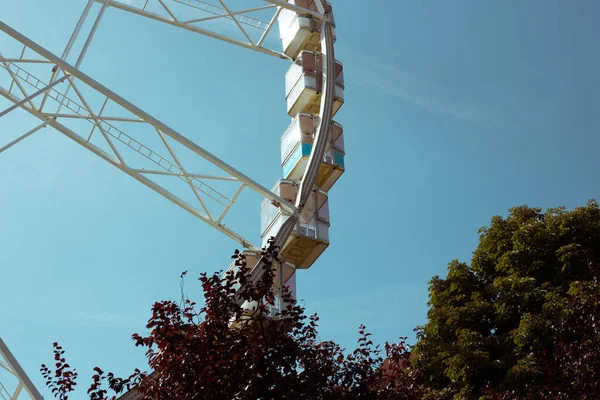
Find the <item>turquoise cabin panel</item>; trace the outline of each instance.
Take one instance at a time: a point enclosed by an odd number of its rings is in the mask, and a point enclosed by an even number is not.
[[[302,143],[302,154],[305,156],[310,156],[312,149],[313,145],[312,144]]]
[[[335,151],[334,152],[334,161],[336,165],[343,167],[345,167],[344,162],[344,156],[342,153]]]

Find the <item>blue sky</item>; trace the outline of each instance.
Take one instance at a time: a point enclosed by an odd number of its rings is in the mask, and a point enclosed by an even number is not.
[[[543,0],[488,2],[458,0],[451,2],[376,1],[367,8],[354,1],[333,1],[337,25],[336,56],[345,66],[346,103],[335,119],[345,127],[346,173],[330,192],[331,246],[310,270],[298,273],[298,294],[309,310],[321,314],[321,336],[352,348],[359,324],[364,323],[379,343],[413,335],[413,327],[426,321],[427,281],[435,274],[444,275],[447,263],[455,257],[468,262],[478,242],[477,229],[514,205],[575,207],[599,196],[598,179],[600,60],[596,50],[599,31],[594,22],[600,6],[593,0],[573,2]],[[40,363],[50,361],[53,340],[64,344],[71,363],[81,372],[83,390],[94,365],[123,374],[145,365],[143,351],[134,347],[129,335],[142,331],[154,300],[179,298],[179,272],[188,269],[190,278],[227,267],[236,244],[60,134],[47,128],[0,156],[0,333],[44,395],[51,399],[38,372]],[[290,122],[285,110],[283,79],[288,63],[109,8],[83,64],[82,71],[270,188],[280,176],[278,139]],[[55,2],[32,0],[21,2],[0,1],[0,19],[56,54],[61,53],[85,3],[78,0]],[[31,119],[19,114],[0,120],[0,145],[34,125]],[[259,203],[254,199],[249,212],[238,216],[244,231],[257,239],[260,225]],[[191,278],[186,285],[190,296],[200,296],[200,286]],[[86,398],[82,389],[73,399]]]

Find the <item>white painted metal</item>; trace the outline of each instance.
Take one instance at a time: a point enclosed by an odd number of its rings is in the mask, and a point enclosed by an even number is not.
[[[142,7],[127,4],[114,0],[109,3],[113,7],[201,34],[284,59],[290,59],[287,55],[260,45],[276,20],[276,14],[271,18],[269,23],[257,22],[246,15],[257,8],[233,12],[226,6],[225,0],[218,0],[223,7],[219,7],[204,1],[188,0],[159,0],[165,14],[160,15],[147,10],[148,0]],[[335,77],[329,75],[333,75],[335,59],[334,52],[333,18],[330,5],[324,0],[315,1],[317,12],[305,9],[281,0],[263,0],[278,7],[276,13],[282,8],[286,8],[303,15],[311,15],[323,20],[321,44],[321,51],[323,59],[323,89],[318,122],[317,132],[307,168],[301,182],[300,193],[296,201],[297,212],[292,215],[280,229],[275,239],[275,244],[281,248],[288,239],[298,220],[298,216],[311,193],[315,182],[328,140],[329,128],[332,122],[335,91]],[[192,25],[201,20],[178,20],[168,5],[169,1],[198,9],[222,18],[234,20],[236,25],[247,41],[242,41],[205,29]],[[241,24],[255,27],[264,31],[258,42],[254,43]],[[251,279],[258,280],[262,272],[261,261],[254,270]],[[249,20],[238,19],[242,16],[250,18]],[[255,21],[255,24],[248,22]],[[99,2],[104,0],[95,0]]]
[[[109,6],[165,23],[226,42],[252,50],[280,58],[290,60],[287,55],[265,43],[265,39],[276,22],[276,16],[282,7],[307,15],[311,15],[319,19],[324,19],[324,12],[317,12],[290,4],[285,1],[274,0],[252,1],[253,6],[241,10],[231,11],[230,0],[218,0],[219,6],[205,1],[191,0],[149,0],[153,1],[159,1],[161,8],[155,11],[148,11],[148,0],[142,5],[136,5],[126,1],[108,0]],[[203,26],[201,22],[217,20],[221,18],[234,22],[238,32],[241,34],[239,38],[219,32],[213,28]],[[176,16],[174,6],[183,6],[210,15],[202,18],[182,19]],[[272,11],[272,15],[268,22],[252,16],[256,11]],[[253,40],[247,29],[251,29],[261,34],[259,40]],[[106,0],[94,0],[101,3]],[[262,2],[263,6],[256,6]]]
[[[24,59],[17,62],[3,62],[2,66],[8,71],[13,83],[20,88],[22,99],[9,90],[0,87],[0,94],[45,123],[51,126],[173,202],[228,236],[247,248],[257,249],[251,242],[224,225],[222,221],[240,195],[244,187],[248,187],[282,207],[287,213],[295,214],[296,208],[255,181],[125,100],[91,78],[0,21],[0,30],[58,68],[64,76],[60,80],[68,79],[68,83],[75,93],[74,97],[66,97],[25,70],[28,61]],[[113,124],[119,117],[107,115],[95,114],[86,99],[83,86],[96,95],[101,94],[105,103],[109,101],[132,114],[130,119],[147,126],[166,143],[165,149],[172,157],[173,161],[169,160],[130,136]],[[65,114],[73,118],[86,120],[103,135],[113,154],[108,153],[92,143],[80,132],[75,132],[57,120],[57,114],[41,111],[31,102],[23,102],[23,98],[31,97],[26,86],[32,86],[36,93],[42,92],[65,108]],[[191,205],[176,194],[148,178],[146,175],[154,175],[157,171],[144,171],[129,165],[126,154],[117,150],[114,142],[119,142],[154,162],[165,175],[177,178],[186,182],[198,200],[198,206]],[[215,177],[207,174],[197,174],[184,169],[173,150],[165,141],[165,136],[183,146],[222,171],[227,175]],[[211,179],[237,181],[239,186],[234,196],[230,199],[204,182]],[[212,216],[205,203],[209,199],[223,206],[219,217]]]
[[[321,20],[325,19],[325,9],[317,0],[316,3],[318,10],[319,11],[315,11],[303,8],[287,2],[287,0],[264,0],[265,2],[280,6],[280,7],[288,9],[294,11],[299,14],[304,15],[310,15],[317,18]]]
[[[109,0],[103,0],[102,6],[100,11],[88,36],[85,43],[75,64],[75,69],[79,69],[87,51],[96,32],[100,22],[109,4]]]
[[[319,11],[325,15],[322,30],[322,51],[324,60],[323,65],[323,91],[320,112],[320,116],[313,147],[306,170],[300,183],[300,188],[296,203],[297,210],[301,213],[313,189],[326,147],[333,116],[333,109],[335,85],[335,78],[329,76],[334,67],[335,59],[334,51],[332,26],[330,19],[331,10],[324,0],[315,2]],[[299,213],[293,215],[283,224],[275,238],[275,246],[282,248],[290,236],[299,219]],[[250,280],[257,282],[263,274],[262,260],[260,260],[257,268],[252,272]]]
[[[26,133],[17,138],[1,148],[0,149],[0,153],[1,153],[18,143],[30,136],[42,128],[44,128],[48,124],[44,122]]]
[[[0,149],[0,153],[46,126],[51,126],[84,147],[247,248],[254,250],[259,249],[221,222],[247,186],[272,202],[290,216],[277,233],[274,243],[280,247],[288,240],[313,189],[327,143],[332,120],[335,85],[333,37],[331,7],[323,0],[316,0],[317,11],[307,10],[282,0],[263,0],[267,5],[234,11],[228,6],[229,0],[217,0],[220,6],[197,0],[154,0],[160,4],[162,14],[147,10],[148,0],[141,7],[114,0],[89,0],[61,58],[56,56],[0,21],[0,30],[24,46],[19,58],[4,58],[0,50],[0,64],[8,73],[11,79],[10,87],[6,89],[0,86],[0,95],[14,103],[0,117],[17,108],[21,108],[42,121],[39,125]],[[321,50],[323,57],[323,89],[316,137],[295,205],[288,202],[125,100],[78,70],[104,14],[109,5],[113,7],[239,46],[283,59],[291,57],[264,45],[283,7],[322,20],[321,35]],[[147,126],[159,137],[171,159],[161,156],[115,126],[117,122]],[[183,146],[222,171],[226,176],[193,173],[185,169],[169,139]],[[102,3],[102,7],[74,66],[66,62],[68,56],[94,1]],[[174,193],[147,176],[171,176],[185,182],[198,201],[196,205],[190,204]],[[11,400],[15,399],[23,388],[36,400],[42,398],[14,359],[5,364],[0,361],[0,366],[16,372],[21,382]],[[237,39],[196,24],[220,18],[233,21],[243,38]],[[119,143],[144,156],[162,169],[140,169],[131,165],[125,154],[117,149],[114,143]],[[25,70],[26,65],[51,63],[56,66],[48,83],[44,82]],[[238,182],[239,186],[230,199],[205,183],[206,180]],[[172,8],[173,4],[189,7],[211,15],[200,18],[184,19],[178,18]],[[86,121],[93,127],[87,137],[61,123],[58,119]],[[99,112],[95,114],[87,99],[86,90],[102,97],[104,102]],[[129,112],[131,117],[119,115],[104,115],[105,107],[110,102]],[[108,152],[90,142],[97,129],[113,152]],[[267,22],[252,16],[253,12],[268,10],[274,12]],[[206,203],[210,200],[221,205],[223,209],[218,216],[213,215]],[[58,111],[45,113],[44,108],[49,98],[58,103]],[[256,281],[262,274],[262,258],[249,279]],[[55,86],[63,82],[68,83],[64,95],[56,90]],[[26,49],[37,53],[39,58],[24,58]],[[33,100],[42,93],[45,97],[37,108]],[[0,356],[9,351],[0,338]],[[257,40],[252,37],[251,30],[256,30],[260,35]],[[13,93],[14,85],[19,89],[20,95]],[[69,98],[68,93],[71,88],[76,93]],[[0,398],[3,389],[0,383]]]
[[[67,61],[68,57],[73,46],[78,36],[89,13],[94,3],[94,0],[88,0],[88,2],[65,48],[61,57],[61,59]],[[55,80],[58,73],[58,69],[54,69],[49,83],[52,84]],[[40,106],[40,110],[43,110],[45,103],[47,99],[47,94],[46,92]],[[68,86],[63,95],[67,95],[69,90],[70,86]],[[59,113],[62,106],[62,103],[58,108],[56,112]],[[92,40],[90,39],[88,42]]]
[[[33,99],[41,94],[45,93],[57,85],[68,79],[68,75],[66,75],[61,78],[57,80],[43,88],[29,95],[23,99],[9,107],[0,113],[0,118],[14,110],[23,106],[27,103],[30,103]]]
[[[7,400],[14,400],[23,399],[23,396],[19,397],[24,390],[33,400],[43,400],[42,396],[33,384],[28,376],[22,368],[1,337],[0,339],[0,367],[15,377],[18,382],[16,388],[10,393],[6,387],[0,382],[0,399]]]
[[[146,8],[148,1],[141,7],[136,7],[116,1],[111,1],[111,5],[130,12],[185,29],[232,43],[246,48],[289,59],[285,54],[268,50],[261,46],[267,34],[275,22],[282,6],[303,15],[311,15],[323,20],[321,43],[321,53],[323,58],[322,97],[319,113],[318,124],[312,152],[308,161],[308,167],[304,173],[296,203],[297,212],[289,217],[279,230],[275,238],[275,243],[280,249],[286,243],[298,221],[298,216],[312,192],[328,141],[329,129],[331,125],[334,112],[335,84],[334,67],[335,60],[334,51],[333,18],[330,5],[324,0],[315,1],[317,12],[302,8],[284,1],[276,0],[264,0],[268,3],[278,6],[276,13],[271,19],[258,42],[254,43],[241,24],[251,25],[245,20],[238,19],[239,16],[255,10],[255,8],[242,11],[231,12],[223,0],[218,0],[222,8],[203,1],[183,0],[172,0],[173,2],[187,5],[221,17],[232,19],[248,42],[242,42],[192,26],[191,23],[201,21],[197,19],[185,21],[178,20],[167,4],[168,0],[159,2],[168,15],[159,15],[149,12]],[[251,279],[255,281],[259,279],[263,271],[261,258],[252,273]],[[256,27],[261,30],[261,24],[257,22]]]
[[[64,61],[1,22],[0,29],[24,45],[19,63],[26,65],[28,61],[22,57],[27,48],[39,54],[43,60],[35,60],[36,64],[45,60],[56,65],[51,81],[51,85],[59,70],[65,75],[70,74],[67,90],[73,88],[81,104],[57,92],[53,98],[59,102],[59,111],[51,114],[38,110],[31,101],[27,102],[11,93],[13,83],[18,87],[25,100],[30,96],[23,86],[33,76],[17,65],[16,61],[2,61],[2,65],[9,73],[12,79],[10,90],[0,88],[0,94],[96,154],[246,247],[254,249],[254,245],[222,224],[223,219],[246,185],[273,202],[291,215],[276,237],[276,246],[286,242],[313,187],[326,144],[333,112],[334,81],[327,72],[333,71],[334,58],[331,7],[323,0],[316,1],[317,13],[280,0],[264,0],[271,5],[232,12],[224,0],[218,0],[221,7],[203,1],[189,0],[157,0],[166,14],[160,15],[147,10],[148,0],[140,7],[113,0],[95,0],[102,3],[102,8],[75,65],[79,66],[106,8],[111,6],[201,34],[284,59],[289,59],[286,55],[261,45],[275,21],[280,8],[287,8],[305,15],[311,15],[322,19],[323,91],[318,129],[311,155],[301,183],[301,190],[294,207],[259,184],[142,111]],[[229,199],[197,178],[201,174],[191,174],[185,170],[164,138],[164,134],[183,145],[228,174],[220,179],[234,179],[241,183],[233,198]],[[101,116],[102,112],[109,99],[136,116],[135,120],[152,126],[163,141],[174,162],[169,161],[109,123],[120,119],[116,116]],[[146,176],[159,174],[174,176],[186,182],[202,207],[194,207]],[[117,140],[140,153],[147,152],[146,156],[166,171],[144,170],[130,167],[112,141]],[[222,18],[232,20],[246,39],[242,41],[192,25],[198,21]],[[75,81],[80,81],[106,97],[101,112],[95,115]],[[213,14],[211,18],[184,20],[178,19],[168,3],[184,5]],[[56,117],[85,119],[93,125],[87,140],[57,121]],[[98,129],[112,150],[112,155],[89,142],[95,129]],[[67,56],[90,9],[93,0],[89,0],[81,19],[76,27],[63,55]],[[201,195],[205,195],[225,207],[218,218],[213,217]],[[246,15],[257,10],[264,10],[271,6],[275,13],[268,23]],[[261,38],[255,44],[242,25],[263,31]],[[52,87],[40,89],[44,82],[34,77],[34,87],[45,94],[44,102],[53,91]],[[58,114],[63,106],[74,114]],[[16,74],[11,67],[18,69]]]
[[[163,0],[159,0],[170,20],[147,11],[145,7],[137,8],[116,1],[104,0],[94,0],[103,2],[101,11],[78,59],[77,66],[81,62],[105,9],[109,5],[202,34],[282,58],[288,58],[282,54],[274,52],[261,46],[282,7],[324,18],[322,46],[324,60],[323,92],[318,129],[314,147],[301,183],[301,190],[296,203],[297,209],[249,178],[129,103],[65,62],[0,22],[0,29],[25,45],[20,59],[7,59],[0,56],[0,61],[13,80],[9,91],[0,87],[0,94],[16,104],[10,108],[21,107],[44,122],[34,131],[46,125],[50,125],[72,139],[196,216],[248,248],[256,248],[245,239],[222,225],[222,220],[245,187],[250,187],[284,209],[291,216],[276,235],[276,244],[280,246],[286,242],[297,221],[298,216],[312,190],[327,139],[333,111],[334,80],[327,73],[333,69],[333,43],[332,26],[327,16],[329,12],[327,3],[317,1],[318,13],[279,1],[265,1],[278,7],[267,25],[244,15],[259,8],[233,12],[220,0],[223,9],[201,1],[171,1],[197,8],[203,7],[206,12],[213,13],[216,17],[185,21],[179,21]],[[174,162],[170,162],[110,124],[111,121],[137,122],[151,125],[160,137]],[[222,177],[190,173],[184,169],[176,154],[165,139],[165,134],[231,175]],[[237,26],[250,43],[243,43],[191,26],[194,22],[225,17],[234,20]],[[198,199],[204,213],[146,177],[146,175],[160,175],[173,176],[185,181]],[[142,149],[148,151],[147,158],[158,157],[157,165],[166,170],[143,170],[130,167],[114,145],[113,138],[142,153]],[[51,84],[39,89],[44,83],[15,64],[39,63],[43,62],[55,64],[58,68],[54,71]],[[241,183],[233,198],[229,199],[202,182],[198,186],[195,181],[200,179],[233,180]],[[41,93],[51,97],[59,102],[59,111],[63,106],[75,113],[45,113],[37,109],[30,100]],[[101,112],[95,115],[75,81],[81,81],[106,97]],[[89,121],[94,126],[87,140],[57,121],[56,118],[73,118]],[[59,93],[53,93],[52,86],[61,81],[53,81],[60,70],[65,75],[61,80],[69,79],[69,87],[74,89],[82,105]],[[134,114],[137,118],[102,116],[102,111],[109,99]],[[91,144],[89,139],[96,128],[100,131],[113,151],[114,156]],[[225,207],[217,219],[211,214],[201,195],[206,195]],[[67,56],[86,16],[93,0],[89,0],[88,5],[63,54]],[[248,36],[242,24],[264,30],[257,44]],[[23,59],[26,47],[40,54],[42,59]],[[29,96],[22,83],[27,83],[40,90]],[[13,84],[17,85],[25,99],[20,99],[11,92]],[[31,131],[6,146],[4,150],[33,133]],[[259,279],[261,268],[256,268],[257,275],[252,278]]]
[[[160,0],[161,5],[169,18],[154,13],[150,13],[146,8],[148,1],[145,2],[143,7],[137,7],[122,3],[118,1],[104,0],[94,0],[102,3],[102,8],[90,33],[78,60],[77,65],[79,65],[91,40],[104,11],[109,5],[144,16],[174,25],[219,39],[229,41],[222,37],[216,33],[205,32],[201,29],[196,27],[192,27],[193,20],[187,21],[178,20],[173,12],[167,4],[169,2],[183,4],[187,6],[202,10],[215,15],[215,18],[227,18],[235,21],[236,25],[244,34],[248,40],[248,43],[233,43],[246,47],[273,55],[277,55],[283,58],[288,58],[281,53],[275,54],[265,48],[253,43],[252,39],[247,35],[242,25],[243,24],[265,30],[261,38],[259,42],[263,41],[265,36],[276,21],[276,17],[282,6],[307,15],[308,14],[324,18],[328,6],[325,2],[317,1],[316,4],[318,12],[311,11],[282,1],[265,1],[277,9],[269,22],[261,25],[258,21],[247,16],[246,14],[259,9],[264,9],[269,7],[255,7],[244,10],[232,12],[226,4],[224,0],[219,0],[222,7],[218,7],[203,1],[181,0]],[[71,84],[68,86],[67,90],[72,87],[78,92],[77,94],[84,104],[82,106],[68,99],[67,104],[76,104],[77,111],[85,110],[83,115],[75,115],[71,118],[84,118],[90,121],[94,124],[90,137],[96,127],[106,139],[118,160],[114,160],[119,167],[130,175],[137,174],[136,179],[140,178],[144,171],[137,169],[129,168],[122,156],[115,147],[110,138],[110,128],[108,133],[103,127],[103,123],[109,126],[108,121],[115,121],[118,117],[107,118],[94,115],[90,108],[86,103],[82,94],[78,91],[74,80],[70,78],[69,80]],[[182,167],[179,162],[174,163],[170,163],[167,173],[182,179],[188,183],[201,204],[204,214],[202,219],[219,229],[224,227],[220,224],[232,204],[230,201],[228,205],[223,204],[222,200],[225,200],[224,196],[218,195],[217,201],[227,207],[216,221],[213,217],[201,198],[198,195],[197,190],[192,183],[190,176]],[[281,199],[273,199],[273,193],[265,193],[265,188],[257,184],[245,176],[241,176],[238,172],[232,169],[228,170],[228,166],[219,165],[221,161],[201,149],[197,148],[193,150],[202,156],[236,177],[243,182],[249,181],[248,186],[262,194],[267,198],[282,206],[285,211],[293,214],[296,210]],[[76,75],[76,78],[81,80],[102,93],[106,94],[107,89],[83,74],[76,69],[69,70],[69,66],[63,60],[49,54],[41,55],[48,58],[58,66],[60,66],[64,73],[70,73]],[[328,54],[328,49],[330,49],[329,54],[333,54],[333,40],[329,40],[329,46],[327,46],[327,33],[331,37],[331,23],[325,23],[323,29],[323,52],[326,57]],[[166,129],[164,133],[190,148],[193,144],[186,139]],[[246,247],[252,248],[248,241],[230,231],[226,230],[223,232],[232,237]],[[65,51],[64,55],[68,55],[74,40],[81,28],[81,20],[77,26]],[[305,192],[307,197],[314,182],[313,179],[306,179],[306,174],[302,183],[307,189]],[[327,109],[327,98],[332,96],[327,94],[327,87],[324,85],[324,100],[321,105],[321,114],[323,117],[323,110]],[[35,47],[39,47],[34,43],[23,37],[21,37],[23,43],[28,47],[35,51]],[[188,206],[182,206],[183,200],[169,196],[167,197],[190,211]],[[134,106],[128,103],[124,107],[136,114],[137,111],[142,112],[138,109],[133,110]],[[83,15],[82,20],[89,13],[91,0],[89,0]],[[159,122],[146,115],[147,118],[140,118],[141,122]],[[131,138],[127,137],[123,132],[119,132],[117,139],[124,137],[131,143]],[[319,140],[315,140],[316,144],[313,153],[320,151]],[[313,158],[312,155],[306,173],[309,173],[314,172],[310,162]],[[86,143],[81,144],[91,149],[92,144],[87,139]],[[51,116],[55,117],[60,114],[56,113],[43,115],[47,118]],[[297,200],[299,205],[303,204],[302,195]],[[111,92],[107,97],[107,101],[113,95],[120,100],[115,94]],[[23,93],[23,90],[17,79],[13,79],[20,88]],[[237,198],[243,187],[243,183],[235,196]],[[277,241],[286,241],[282,236],[287,236],[282,232],[281,238]],[[162,135],[160,126],[156,128],[158,134]],[[12,36],[18,39],[19,34],[16,31]],[[63,102],[59,102],[59,109],[65,105]],[[10,73],[10,68],[7,68],[7,62],[3,64]],[[172,150],[169,148],[169,153],[173,156]],[[216,193],[211,189],[209,189],[211,194]],[[149,183],[142,179],[141,181],[146,184]],[[31,108],[35,109],[32,103],[30,103]],[[324,76],[324,83],[328,81]],[[154,171],[146,173],[152,175]],[[55,78],[56,70],[52,77]],[[160,161],[165,160],[161,156]],[[328,60],[324,60],[326,65]],[[14,100],[9,95],[9,99]],[[192,213],[198,216],[198,213]],[[136,142],[136,146],[140,143]],[[318,172],[318,164],[316,167]],[[151,156],[154,153],[150,152]],[[326,69],[327,65],[323,67]]]

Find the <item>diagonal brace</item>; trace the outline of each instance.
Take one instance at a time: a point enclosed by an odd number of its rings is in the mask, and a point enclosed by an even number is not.
[[[65,75],[65,76],[57,80],[43,88],[28,96],[22,100],[15,104],[9,107],[5,110],[0,113],[0,118],[14,110],[24,105],[29,102],[36,97],[52,88],[57,85],[68,79],[69,75]]]
[[[70,65],[61,59],[12,28],[0,21],[0,30],[28,47],[33,51],[51,61],[64,71],[72,75],[76,78],[110,99],[139,118],[144,120],[196,154],[232,176],[245,183],[248,187],[272,201],[276,202],[286,213],[293,214],[297,213],[297,208],[281,197],[207,151],[190,140],[135,106],[84,73]]]
[[[21,108],[49,125],[71,139],[94,153],[103,159],[163,196],[164,197],[187,211],[191,214],[220,231],[246,248],[257,250],[258,248],[250,242],[224,225],[213,221],[199,212],[192,206],[163,187],[127,166],[120,163],[119,161],[96,146],[88,142],[80,136],[54,119],[46,119],[45,115],[37,110],[22,105]],[[0,95],[16,103],[18,99],[0,86]]]
[[[233,20],[239,29],[250,43],[254,46],[254,43],[248,34],[237,19],[233,16],[231,11],[224,2],[223,0],[219,0],[220,3],[226,11],[227,15]]]
[[[1,148],[0,149],[0,153],[1,153],[20,142],[33,134],[42,128],[46,127],[47,123],[43,121],[43,123],[34,128],[11,142]],[[0,366],[2,366],[1,363]]]

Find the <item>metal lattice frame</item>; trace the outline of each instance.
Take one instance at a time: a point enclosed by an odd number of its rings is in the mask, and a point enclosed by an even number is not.
[[[282,208],[290,217],[277,234],[274,243],[280,247],[286,242],[313,187],[328,137],[333,112],[334,80],[327,76],[333,70],[334,56],[331,9],[325,0],[315,0],[317,11],[308,10],[281,0],[247,0],[247,4],[259,2],[263,5],[233,11],[230,5],[233,0],[218,0],[218,5],[199,0],[128,0],[128,2],[109,0],[88,0],[87,5],[61,58],[57,57],[1,22],[0,29],[24,45],[21,57],[10,59],[0,57],[1,66],[9,73],[12,80],[9,91],[0,87],[0,94],[14,103],[4,114],[20,107],[40,119],[40,125],[0,149],[0,153],[46,126],[51,126],[226,235],[249,249],[258,249],[246,239],[223,225],[222,221],[245,187],[249,187]],[[265,39],[272,29],[282,8],[288,8],[302,15],[311,15],[322,21],[323,91],[317,134],[295,205],[291,205],[259,184],[123,99],[86,75],[78,69],[107,7],[113,7],[200,34],[283,59],[289,59],[287,55],[265,46]],[[186,147],[225,172],[225,176],[190,173],[179,160],[167,137]],[[164,154],[169,154],[171,158],[160,155],[115,126],[115,122],[139,123],[148,125],[162,140]],[[72,66],[65,61],[94,2],[103,4],[76,63]],[[198,205],[190,204],[169,190],[150,179],[151,175],[170,176],[184,181],[198,200]],[[153,162],[159,168],[152,170],[131,167],[115,143],[122,144]],[[226,19],[234,23],[243,41],[197,25],[218,19]],[[21,65],[29,63],[49,63],[57,66],[47,84],[26,71]],[[56,121],[69,118],[82,119],[93,125],[87,138]],[[204,182],[208,180],[228,180],[240,183],[237,191],[230,198]],[[97,114],[89,106],[79,82],[105,97],[105,101]],[[108,101],[114,102],[132,114],[130,118],[106,115],[103,111]],[[201,18],[177,18],[175,5],[198,10],[206,14]],[[89,142],[96,128],[111,148],[109,153]],[[42,109],[49,97],[59,103],[58,111],[50,114]],[[207,206],[208,199],[224,207],[218,216],[213,215]],[[253,17],[253,13],[269,11],[273,12],[269,22]],[[29,48],[42,58],[32,59],[22,57]],[[64,95],[53,88],[62,82],[68,85]],[[258,30],[261,36],[258,40],[253,39],[250,30]],[[33,100],[43,94],[41,106],[36,107]],[[256,268],[252,278],[258,279],[263,268]],[[15,86],[20,90],[19,97],[11,92]],[[151,3],[160,6],[152,11],[148,8]],[[72,87],[75,93],[72,97],[66,97]],[[63,107],[69,111],[59,112]]]
[[[232,11],[233,7],[231,0],[215,0],[211,3],[199,0],[140,0],[136,3],[131,2],[108,0],[108,6],[116,8],[220,40],[269,55],[288,60],[289,57],[266,43],[267,36],[274,31],[273,27],[277,22],[277,18],[282,8],[290,9],[302,15],[311,15],[320,20],[324,19],[324,12],[318,12],[300,7],[283,0],[246,0],[247,5],[244,9]],[[234,33],[228,35],[213,29],[205,27],[203,23],[223,19],[233,22],[236,28]],[[198,18],[178,17],[176,8],[186,7],[201,14]],[[94,0],[103,4],[105,0]],[[157,6],[150,10],[154,2]],[[269,18],[260,18],[268,14]],[[261,17],[256,17],[259,12]]]
[[[1,112],[0,117],[17,108],[21,108],[40,120],[40,125],[2,148],[0,153],[45,126],[51,126],[100,157],[236,241],[246,248],[257,249],[251,242],[223,224],[224,219],[243,191],[247,187],[276,203],[292,215],[296,212],[296,208],[263,186],[119,96],[91,78],[0,21],[0,30],[24,46],[19,58],[5,58],[0,47],[0,70],[8,74],[11,82],[9,89],[0,86],[0,95],[15,104]],[[222,175],[210,175],[186,169],[174,148],[174,144],[182,146],[220,170]],[[159,175],[183,181],[198,201],[195,205],[183,200],[179,194],[150,178]],[[56,66],[53,76],[62,75],[48,84],[28,71],[28,66],[42,63]],[[136,130],[144,129],[144,136],[156,135],[160,140],[161,148],[151,148],[143,143],[141,139],[132,137],[123,126],[132,124],[140,125]],[[210,182],[229,181],[238,184],[233,196],[222,193]],[[74,131],[61,122],[74,119],[85,121],[91,126],[89,132]],[[102,108],[93,111],[87,96],[102,97]],[[101,135],[109,146],[106,150],[91,142],[92,135]],[[140,155],[156,169],[139,169],[135,164]],[[74,93],[65,95],[55,88],[63,82]],[[58,112],[49,111],[48,101],[54,101],[58,106]],[[221,207],[218,215],[210,211],[209,203]],[[109,103],[116,112],[115,116],[104,111]],[[33,53],[37,56],[23,57],[25,53]]]
[[[94,0],[108,5],[181,28],[284,59],[290,59],[287,55],[263,46],[264,40],[271,30],[282,8],[286,8],[294,11],[301,15],[311,15],[322,21],[322,39],[321,50],[323,54],[323,90],[317,132],[307,168],[302,178],[299,194],[296,200],[297,213],[293,214],[282,226],[275,238],[275,245],[281,248],[288,239],[297,223],[299,215],[313,188],[325,149],[328,138],[333,112],[333,103],[335,87],[335,79],[328,76],[328,71],[333,71],[335,59],[331,15],[331,8],[325,0],[315,0],[316,12],[294,5],[282,0],[263,0],[271,5],[240,10],[233,12],[227,5],[225,0],[218,0],[221,7],[204,1],[194,0],[157,0],[160,5],[160,13],[150,12],[146,8],[150,0],[145,0],[143,5],[138,7],[111,0]],[[194,26],[198,22],[217,19],[226,18],[234,21],[238,29],[246,39],[246,41],[235,40],[228,36]],[[169,5],[180,4],[201,10],[213,15],[200,19],[178,19]],[[250,13],[275,7],[277,8],[269,22],[261,21],[252,17]],[[262,258],[252,272],[251,279],[257,281],[263,273]],[[263,32],[259,40],[254,42],[247,32],[249,28],[259,29]]]
[[[11,393],[0,381],[0,399],[5,400],[17,400],[22,393],[26,393],[34,400],[43,400],[43,398],[8,348],[8,347],[0,337],[0,367],[16,378],[17,382],[16,388]]]
[[[100,157],[236,241],[246,248],[258,249],[247,240],[223,224],[223,220],[244,189],[248,187],[282,208],[290,217],[282,227],[275,238],[276,244],[281,247],[288,239],[314,185],[329,133],[333,113],[334,79],[328,76],[334,65],[333,33],[330,17],[331,10],[325,0],[316,0],[317,11],[306,10],[281,0],[264,0],[262,5],[233,11],[230,0],[218,0],[218,5],[198,0],[142,0],[141,5],[110,0],[89,0],[62,57],[56,56],[0,21],[0,30],[23,46],[19,57],[5,58],[0,47],[0,71],[4,70],[10,78],[9,89],[0,86],[0,95],[12,102],[12,106],[0,113],[0,117],[16,109],[22,109],[40,120],[40,124],[0,149],[0,153],[13,146],[46,126],[51,126]],[[283,7],[304,15],[311,15],[322,21],[323,91],[317,133],[295,206],[290,204],[264,187],[117,95],[81,72],[79,68],[104,12],[110,6],[246,48],[283,59],[290,59],[287,55],[269,47],[266,40]],[[103,5],[75,65],[70,65],[65,61],[94,1]],[[197,174],[185,168],[173,146],[176,142],[221,171],[222,175]],[[116,124],[134,124],[144,127],[149,134],[156,135],[162,144],[161,155],[130,135]],[[182,181],[196,197],[198,203],[190,204],[172,191],[152,180],[151,176],[164,176]],[[18,391],[11,399],[15,399],[24,387],[34,400],[43,399],[18,365],[15,360],[0,366],[14,372],[19,379]],[[242,36],[242,40],[198,25],[219,19],[226,19],[233,22]],[[26,70],[36,64],[54,65],[50,79],[46,82]],[[201,18],[177,18],[174,6],[188,7],[210,14]],[[228,196],[205,182],[230,181],[238,185],[233,196]],[[73,130],[60,121],[77,120],[89,123],[91,128],[88,135]],[[155,169],[139,169],[128,158],[130,154],[137,154],[155,165]],[[86,99],[90,93],[104,100],[97,113]],[[109,150],[90,143],[94,133],[102,137]],[[252,280],[258,280],[263,272],[261,259],[251,275]],[[254,12],[272,11],[268,22],[253,16]],[[107,104],[116,105],[122,112],[114,114],[105,111]],[[218,215],[210,211],[208,202],[222,206]],[[154,1],[161,7],[153,12],[147,8],[150,1]],[[10,354],[0,338],[0,355]],[[48,102],[59,105],[56,111],[48,113]],[[56,89],[61,84],[67,85],[63,93]],[[26,52],[34,52],[35,57],[25,57]],[[123,397],[136,395],[134,390]]]

